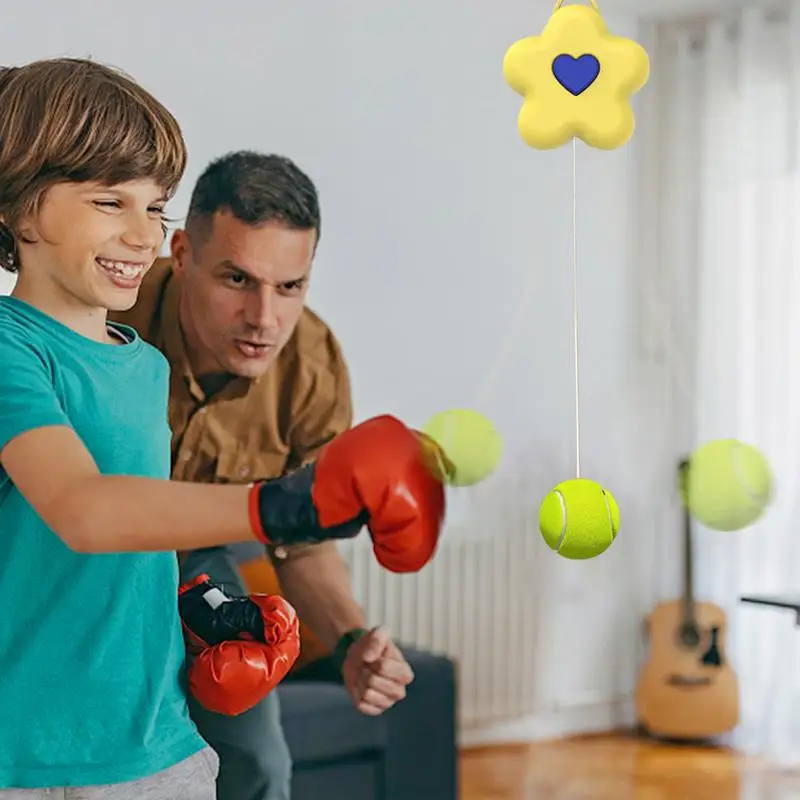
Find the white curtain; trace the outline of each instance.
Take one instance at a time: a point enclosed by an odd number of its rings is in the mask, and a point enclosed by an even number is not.
[[[672,400],[683,426],[676,440],[688,449],[710,439],[735,437],[759,447],[767,455],[775,475],[775,499],[766,516],[750,529],[736,533],[719,533],[698,527],[695,536],[697,596],[721,605],[730,620],[728,659],[740,678],[742,723],[732,737],[733,745],[783,764],[800,765],[800,632],[791,613],[740,604],[742,594],[785,594],[800,598],[800,232],[800,142],[797,135],[800,104],[800,2],[769,9],[753,8],[691,28],[662,28],[653,62],[654,86],[658,99],[658,139],[649,157],[659,157],[658,271],[651,320],[668,356]]]

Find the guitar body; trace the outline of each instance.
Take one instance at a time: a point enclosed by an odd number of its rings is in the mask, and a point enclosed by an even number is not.
[[[635,697],[640,724],[652,735],[672,739],[700,740],[718,736],[735,728],[739,720],[739,689],[737,677],[727,661],[726,641],[727,621],[723,610],[715,604],[699,602],[693,604],[693,616],[699,636],[696,646],[690,646],[680,639],[684,622],[684,601],[678,600],[658,604],[648,619],[650,655],[640,674]]]
[[[727,659],[727,621],[724,611],[715,604],[695,601],[693,594],[692,518],[684,504],[683,515],[684,576],[683,598],[657,605],[647,620],[650,648],[649,656],[640,674],[635,699],[640,724],[652,735],[670,739],[699,740],[708,739],[731,731],[739,722],[739,682]],[[690,462],[684,458],[678,465],[679,483],[685,488]]]

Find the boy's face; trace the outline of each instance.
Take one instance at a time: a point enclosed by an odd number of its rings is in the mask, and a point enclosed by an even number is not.
[[[120,311],[129,309],[135,302],[141,281],[157,256],[164,238],[162,223],[166,200],[163,189],[150,180],[138,180],[110,187],[95,183],[65,183],[56,185],[47,190],[38,212],[20,221],[19,251],[22,271],[35,280],[46,280],[55,294],[72,305]]]

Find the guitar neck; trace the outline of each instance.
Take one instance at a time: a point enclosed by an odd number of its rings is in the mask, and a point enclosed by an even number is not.
[[[694,622],[693,563],[692,532],[692,523],[691,516],[686,503],[682,501],[683,523],[683,601],[684,622]],[[679,466],[682,496],[685,502],[685,483],[687,476],[689,461],[682,461]]]

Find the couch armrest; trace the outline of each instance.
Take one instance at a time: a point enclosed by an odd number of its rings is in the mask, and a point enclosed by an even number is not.
[[[387,712],[388,738],[384,764],[385,790],[382,800],[458,800],[457,719],[457,686],[455,665],[450,659],[409,648],[401,647],[415,674],[415,679],[409,687],[406,699]]]

